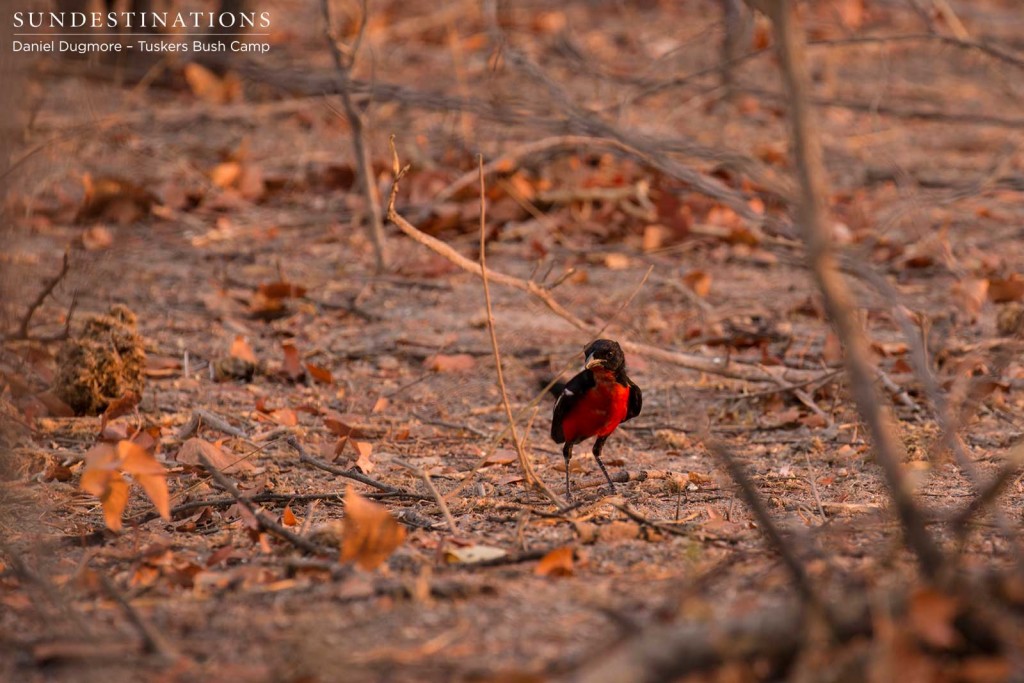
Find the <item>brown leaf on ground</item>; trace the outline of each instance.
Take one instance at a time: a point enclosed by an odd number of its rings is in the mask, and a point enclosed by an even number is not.
[[[568,546],[553,549],[541,558],[536,567],[534,573],[539,576],[550,576],[559,577],[570,576],[574,573],[573,560],[574,552],[572,547]]]
[[[358,453],[358,457],[355,464],[363,473],[370,474],[375,466],[370,458],[372,451],[372,444],[361,441],[353,441],[352,443]]]
[[[476,363],[475,359],[471,355],[465,354],[456,354],[452,355],[438,354],[425,359],[424,364],[427,369],[437,372],[463,372],[471,370],[475,367]]]
[[[97,225],[86,228],[82,233],[81,238],[82,246],[88,251],[97,251],[108,248],[113,245],[114,239],[113,235],[109,229],[103,226]]]
[[[164,356],[156,356],[147,354],[144,373],[146,377],[156,379],[180,376],[182,369],[182,363],[180,359],[174,357]]]
[[[331,372],[325,368],[311,363],[306,363],[304,367],[311,377],[316,381],[323,384],[331,384],[333,381],[333,377]]]
[[[1019,301],[1024,297],[1024,276],[1014,273],[1006,278],[990,278],[988,281],[988,299],[995,303],[1003,303]]]
[[[275,422],[283,426],[290,427],[298,425],[298,418],[297,414],[294,410],[287,408],[275,410],[268,413],[269,417]]]
[[[971,320],[976,319],[983,307],[987,297],[989,288],[989,280],[978,278],[965,278],[952,285],[951,291],[952,298]]]
[[[298,349],[294,344],[287,342],[282,344],[282,348],[284,355],[284,359],[282,363],[282,370],[287,377],[293,381],[299,381],[305,377],[305,372]]]
[[[710,274],[702,270],[692,270],[682,277],[683,283],[698,296],[704,298],[709,294],[712,282],[712,278]]]
[[[232,343],[229,351],[229,355],[242,361],[248,363],[255,365],[258,361],[252,348],[243,335],[236,335]]]
[[[205,455],[212,465],[223,472],[238,472],[242,470],[251,469],[252,465],[246,460],[241,460],[234,454],[226,451],[218,445],[197,437],[187,439],[178,452],[175,459],[178,463],[202,467],[199,453]]]
[[[259,293],[268,298],[273,299],[296,298],[301,298],[305,296],[307,291],[305,287],[284,281],[273,282],[261,284],[258,289]]]
[[[908,619],[911,630],[922,642],[931,647],[942,649],[948,649],[957,645],[961,639],[954,626],[954,622],[958,609],[958,601],[953,597],[931,588],[921,588],[911,595],[908,605]]]
[[[282,513],[282,524],[289,526],[294,526],[298,525],[299,521],[293,512],[289,504],[285,506],[285,507]]]
[[[184,66],[184,77],[194,95],[199,99],[209,104],[227,104],[239,101],[242,95],[242,85],[238,76],[230,72],[222,78],[209,69],[195,62],[190,62]]]
[[[340,562],[354,561],[363,570],[373,570],[382,564],[403,542],[407,532],[384,506],[369,500],[357,493],[354,487],[350,485],[346,488],[345,501],[344,533],[340,556]]]
[[[151,192],[130,181],[115,177],[98,177],[94,179],[90,174],[84,174],[81,180],[86,194],[75,218],[75,222],[107,222],[123,225],[134,223],[148,216],[157,199]],[[95,235],[100,244],[103,240],[102,235]]]
[[[101,431],[110,421],[129,413],[138,405],[141,400],[140,394],[132,391],[128,391],[124,395],[110,403],[101,415]]]
[[[128,501],[129,487],[118,470],[120,463],[117,448],[110,443],[100,443],[88,451],[85,457],[86,465],[80,483],[81,489],[100,498],[106,526],[113,531],[119,531],[122,527],[122,515]]]
[[[367,434],[354,425],[359,416],[353,415],[344,415],[333,411],[329,410],[324,413],[323,418],[325,427],[338,437],[354,437],[359,438],[368,436]]]

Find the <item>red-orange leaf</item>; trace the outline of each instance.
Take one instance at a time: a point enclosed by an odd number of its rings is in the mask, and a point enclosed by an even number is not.
[[[132,475],[139,483],[156,508],[163,519],[170,521],[169,494],[166,479],[166,469],[158,462],[153,454],[147,451],[137,444],[130,441],[120,441],[117,450],[122,462],[121,467],[124,472]]]
[[[405,539],[406,531],[384,506],[369,500],[358,494],[352,486],[347,486],[345,498],[344,534],[340,555],[340,562],[354,561],[362,569],[371,570],[381,565]]]
[[[541,558],[535,570],[535,574],[539,576],[568,576],[573,574],[573,548],[568,546],[554,549]]]

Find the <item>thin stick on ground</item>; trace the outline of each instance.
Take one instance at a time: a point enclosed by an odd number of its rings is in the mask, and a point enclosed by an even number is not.
[[[1005,489],[1011,483],[1019,476],[1024,465],[1024,446],[1017,446],[1008,453],[1005,462],[997,474],[986,483],[977,485],[978,493],[963,510],[954,516],[952,520],[952,526],[956,535],[962,537],[971,519],[993,503]],[[1011,539],[1015,540],[1016,536],[1012,534]]]
[[[389,494],[397,494],[416,499],[429,499],[429,498],[379,481],[354,469],[347,469],[333,465],[308,453],[295,437],[290,437],[286,441],[299,455],[300,461],[336,475],[357,481]]]
[[[424,470],[398,458],[391,458],[391,462],[407,469],[417,475],[424,483],[437,503],[448,525],[450,533],[457,536],[460,532],[455,520],[444,498],[437,489],[428,473]]]
[[[16,336],[17,339],[28,339],[28,334],[31,321],[37,309],[43,304],[46,299],[63,280],[69,272],[70,266],[69,254],[65,252],[63,257],[62,266],[58,274],[46,282],[43,288],[30,305],[20,322]]]
[[[143,618],[130,602],[116,587],[104,571],[96,571],[95,573],[108,596],[117,603],[128,619],[139,633],[142,638],[145,651],[158,655],[168,662],[176,661],[180,656],[178,650],[164,637],[162,633]]]
[[[797,223],[803,227],[809,268],[822,294],[825,307],[845,350],[845,362],[852,394],[861,416],[870,431],[876,460],[882,469],[908,544],[916,555],[922,574],[933,580],[941,574],[945,564],[944,555],[927,529],[924,516],[914,501],[910,486],[901,465],[905,458],[904,448],[897,436],[891,412],[886,410],[874,387],[875,374],[868,344],[859,324],[853,299],[837,267],[831,248],[830,229],[825,220],[825,183],[826,173],[809,98],[809,81],[803,36],[799,29],[792,4],[786,0],[763,0],[757,4],[765,8],[771,18],[789,105],[789,117],[801,197],[797,211]]]
[[[791,546],[784,537],[768,511],[756,487],[743,466],[725,445],[705,434],[703,439],[708,449],[721,460],[738,487],[741,496],[754,514],[762,530],[779,553],[802,598],[825,618],[831,620],[827,606],[818,593],[804,567]]]
[[[202,452],[198,450],[197,455],[200,462],[214,480],[218,484],[242,506],[248,510],[258,522],[262,528],[276,536],[290,543],[303,551],[318,555],[330,555],[332,551],[292,532],[280,524],[241,493],[231,479],[219,471]]]
[[[179,430],[176,436],[176,441],[184,441],[194,435],[203,423],[223,433],[242,439],[248,439],[248,435],[245,431],[230,424],[225,419],[206,409],[196,409],[188,420]]]
[[[321,0],[321,7],[324,23],[324,34],[330,48],[340,82],[339,90],[346,117],[351,127],[353,148],[360,188],[366,204],[367,217],[367,231],[373,246],[377,272],[382,272],[386,266],[386,248],[380,199],[374,178],[368,146],[364,114],[357,108],[352,96],[351,80],[356,58],[364,36],[368,17],[367,0],[360,2],[361,17],[357,34],[351,46],[344,53],[335,34],[329,0]]]
[[[479,162],[480,202],[480,272],[482,278],[489,334],[495,361],[497,381],[509,426],[509,432],[527,485],[540,490],[552,503],[561,508],[564,504],[536,474],[530,459],[518,437],[513,413],[505,384],[502,363],[493,314],[486,263],[486,200],[483,167],[483,158],[481,154]]]

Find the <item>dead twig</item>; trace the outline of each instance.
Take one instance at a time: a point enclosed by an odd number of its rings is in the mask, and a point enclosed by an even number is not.
[[[339,85],[338,89],[348,122],[351,128],[355,165],[358,170],[360,188],[365,201],[368,214],[367,229],[374,251],[377,273],[382,272],[386,266],[386,249],[380,200],[374,178],[367,140],[365,116],[357,107],[354,101],[351,87],[352,73],[368,20],[367,0],[362,0],[360,8],[361,15],[358,31],[351,47],[344,52],[336,37],[330,8],[330,0],[321,0],[321,9],[324,22],[324,34],[330,48],[338,75]]]
[[[205,424],[225,434],[242,439],[248,439],[246,432],[228,423],[225,419],[206,409],[196,409],[188,420],[179,430],[175,438],[179,441],[185,441],[197,433],[201,425]]]
[[[422,500],[429,500],[430,498],[401,489],[384,483],[370,477],[355,469],[346,469],[331,464],[308,453],[295,437],[291,437],[285,440],[299,455],[300,461],[336,475],[357,481],[389,494],[400,494],[404,496]]]
[[[420,477],[430,492],[445,518],[449,528],[449,532],[457,536],[460,532],[455,520],[447,505],[444,498],[437,489],[428,473],[424,470],[398,458],[391,458],[391,462],[407,469]]]
[[[36,311],[54,290],[66,277],[70,268],[70,261],[68,252],[64,252],[61,269],[55,276],[46,282],[43,288],[27,309],[19,324],[15,339],[28,339],[31,321]],[[70,319],[77,297],[74,297],[65,325],[66,331],[70,323]]]
[[[822,615],[831,625],[832,618],[827,605],[822,599],[802,564],[769,513],[756,487],[743,466],[724,443],[718,441],[705,434],[703,439],[707,448],[722,461],[731,477],[737,485],[741,496],[753,513],[759,525],[771,544],[779,553],[803,600]]]
[[[561,508],[564,504],[536,474],[530,459],[517,435],[515,420],[505,384],[500,351],[495,328],[486,263],[486,192],[483,169],[483,158],[481,154],[479,162],[480,202],[480,271],[482,278],[487,317],[488,329],[496,366],[496,377],[509,427],[509,434],[514,446],[527,484],[539,490],[557,507]],[[393,152],[395,161],[395,167],[399,166],[397,152]]]
[[[951,524],[957,536],[962,537],[970,521],[995,501],[1008,485],[1018,478],[1024,465],[1024,446],[1016,446],[1007,456],[1005,462],[997,474],[985,484],[978,486],[978,492],[965,508],[952,517]],[[1016,535],[1011,535],[1011,539],[1015,539]]]
[[[803,36],[798,27],[792,4],[786,0],[763,0],[757,4],[764,7],[771,18],[789,107],[789,117],[801,197],[797,210],[797,223],[803,227],[809,268],[822,294],[826,310],[845,349],[845,360],[851,391],[860,414],[872,436],[876,460],[882,469],[908,544],[916,555],[920,569],[927,578],[936,579],[945,567],[944,555],[926,528],[925,519],[915,502],[901,464],[906,454],[897,436],[891,413],[883,407],[874,386],[875,374],[866,338],[860,327],[852,297],[836,265],[830,242],[830,230],[825,221],[825,180],[827,176],[810,105],[809,84]]]
[[[142,637],[145,652],[156,654],[168,662],[173,662],[182,656],[175,647],[131,605],[130,601],[119,591],[104,571],[96,571],[95,573],[108,596],[117,603],[125,615]]]
[[[241,493],[232,480],[218,470],[201,451],[197,451],[197,455],[202,465],[218,485],[225,490],[242,506],[250,512],[262,528],[302,550],[317,555],[327,555],[333,552],[329,549],[319,545],[285,528]]]
[[[770,382],[783,385],[799,382],[812,382],[822,379],[823,373],[800,369],[780,367],[769,369],[750,363],[735,361],[727,357],[709,357],[663,349],[638,342],[624,341],[620,345],[627,351],[696,371],[752,382]],[[387,203],[386,219],[410,238],[445,258],[458,267],[479,277],[484,276],[480,264],[470,260],[444,242],[419,230],[400,214],[395,207],[400,181],[408,172],[408,167],[395,169],[395,177]],[[549,288],[532,281],[520,279],[488,268],[487,275],[489,281],[528,293],[538,299],[554,313],[592,338],[603,325],[592,325],[569,311],[554,298]],[[397,154],[393,149],[393,156],[397,164]]]

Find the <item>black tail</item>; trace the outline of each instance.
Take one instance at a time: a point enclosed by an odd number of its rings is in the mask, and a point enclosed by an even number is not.
[[[549,394],[556,399],[561,395],[567,383],[560,380],[558,380],[551,384],[552,380],[550,378],[546,379],[538,379],[538,387],[542,389],[547,388]]]

